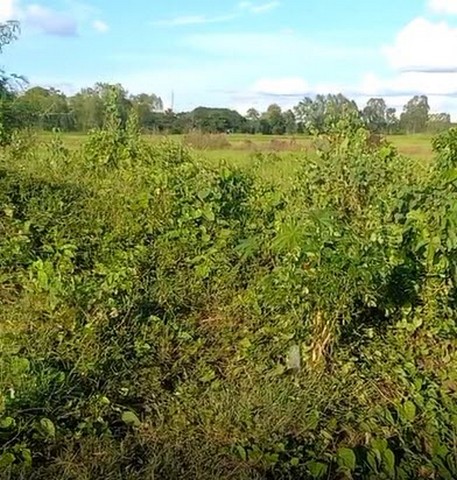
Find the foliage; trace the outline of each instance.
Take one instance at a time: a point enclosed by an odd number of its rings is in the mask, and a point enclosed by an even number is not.
[[[14,91],[17,84],[23,82],[22,78],[16,75],[7,73],[0,67],[0,145],[8,142],[14,129],[20,126],[18,117],[19,117],[14,101]],[[19,24],[14,21],[9,21],[5,23],[0,23],[0,54],[5,46],[17,39],[19,32]]]
[[[403,129],[408,133],[416,133],[425,131],[429,117],[430,107],[428,103],[428,98],[424,95],[416,95],[406,104],[400,117],[400,123]]]
[[[137,115],[124,116],[119,89],[107,90],[103,127],[92,131],[84,147],[71,154],[56,135],[47,145],[37,145],[33,136],[16,134],[11,144],[0,151],[0,470],[6,478],[177,478],[228,479],[311,478],[456,478],[457,362],[455,316],[456,246],[454,229],[457,132],[452,130],[435,139],[436,161],[428,168],[400,155],[387,141],[371,142],[369,134],[349,115],[339,119],[325,135],[316,136],[314,154],[296,153],[302,166],[286,187],[266,181],[258,173],[265,158],[259,155],[246,171],[224,164],[212,167],[186,146],[169,140],[150,146],[142,141]]]

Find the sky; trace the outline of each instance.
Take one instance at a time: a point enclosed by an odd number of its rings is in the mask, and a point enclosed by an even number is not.
[[[383,96],[389,105],[400,109],[414,94],[427,94],[433,111],[447,111],[457,118],[457,0],[139,0],[0,0],[0,22],[15,18],[21,22],[22,30],[19,40],[5,49],[0,57],[0,65],[8,71],[23,74],[32,85],[52,86],[70,94],[99,81],[122,84],[132,93],[154,93],[161,96],[166,106],[170,106],[173,90],[175,110],[188,110],[200,105],[231,107],[243,113],[252,106],[260,110],[275,102],[288,109],[305,96],[340,92],[356,100],[361,107],[369,97]]]

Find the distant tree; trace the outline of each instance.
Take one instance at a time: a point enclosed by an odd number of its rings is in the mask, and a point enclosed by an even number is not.
[[[450,114],[446,113],[433,113],[429,115],[427,126],[427,131],[434,134],[442,132],[448,129],[452,126]]]
[[[396,114],[396,109],[392,107],[388,107],[386,111],[386,133],[390,134],[394,134],[399,132],[400,124],[399,120]]]
[[[417,95],[410,99],[404,107],[403,112],[400,117],[400,123],[401,129],[407,133],[420,133],[426,130],[430,109],[427,96],[423,95]]]
[[[325,97],[318,94],[314,100],[309,97],[305,97],[294,109],[295,114],[298,121],[306,133],[319,133],[324,131],[325,111]]]
[[[338,123],[344,119],[349,120],[354,123],[361,123],[360,113],[356,103],[341,94],[330,94],[328,95],[317,95],[314,100],[309,97],[305,97],[295,108],[295,114],[299,123],[307,133],[327,133],[333,129]]]
[[[297,120],[293,111],[290,109],[283,113],[283,119],[285,127],[285,133],[288,134],[296,134],[298,130]]]
[[[9,74],[4,70],[0,68],[0,143],[4,143],[8,141],[13,130],[20,125],[15,105],[16,89],[18,83],[23,81],[22,77],[13,74]],[[0,23],[0,53],[2,53],[4,47],[8,45],[18,38],[20,28],[18,22],[11,21],[4,23]]]
[[[286,129],[285,121],[283,115],[282,110],[280,106],[276,104],[271,104],[267,109],[267,111],[263,114],[261,119],[263,127],[261,127],[262,133],[270,133],[276,135],[281,135],[285,133]],[[268,129],[266,127],[268,123]]]
[[[114,103],[119,118],[125,124],[132,105],[128,97],[127,91],[119,84],[112,85],[112,84],[98,82],[92,88],[85,88],[69,99],[70,109],[72,111],[76,129],[80,131],[87,131],[93,128],[98,128],[102,126],[105,118],[107,101],[109,97],[114,95],[115,99]]]
[[[189,113],[193,128],[210,133],[217,133],[241,131],[242,128],[246,121],[245,118],[236,111],[224,108],[216,108],[198,107]]]
[[[349,99],[340,93],[336,95],[327,95],[325,114],[325,128],[326,132],[332,131],[338,124],[340,122],[344,120],[346,121],[355,127],[362,126],[361,114],[355,101]]]
[[[261,116],[259,112],[254,108],[250,108],[247,112],[245,117],[246,119],[245,131],[248,133],[255,134],[260,133],[261,128],[260,127],[260,120]]]
[[[97,94],[93,88],[85,88],[69,99],[69,104],[75,120],[75,126],[78,131],[87,131],[94,128],[99,128],[103,125],[104,111],[103,99]]]
[[[46,130],[50,130],[57,128],[66,131],[72,130],[74,126],[74,119],[72,114],[71,114],[67,98],[62,92],[52,88],[48,89],[38,86],[29,89],[19,96],[16,101],[20,110],[24,116],[23,123]]]
[[[147,129],[153,129],[155,118],[154,112],[161,112],[163,109],[163,103],[161,98],[154,94],[149,94],[144,93],[137,95],[132,95],[129,99],[133,109],[137,114],[140,127]]]
[[[386,133],[387,127],[387,106],[385,100],[382,98],[370,98],[362,112],[363,119],[366,125],[369,130],[375,133]]]

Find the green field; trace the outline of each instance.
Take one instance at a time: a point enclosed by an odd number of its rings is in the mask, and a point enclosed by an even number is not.
[[[279,136],[232,134],[230,135],[197,135],[197,145],[188,142],[195,151],[195,155],[203,160],[215,165],[223,161],[233,166],[248,169],[259,163],[257,170],[260,175],[269,180],[280,182],[284,185],[289,182],[289,178],[293,178],[302,162],[304,152],[308,154],[313,152],[313,139],[308,136],[292,135]],[[421,167],[429,162],[432,157],[431,136],[423,134],[415,135],[401,135],[386,137],[398,150],[400,154],[419,160]],[[72,150],[79,148],[88,137],[84,134],[72,134],[66,133],[61,136],[64,145]],[[167,138],[177,142],[185,142],[188,137],[191,141],[193,136],[175,135],[166,137],[159,135],[143,135],[148,144],[157,144]],[[38,139],[41,144],[49,143],[54,136],[50,133],[43,133],[38,135]],[[224,142],[224,147],[217,145]]]
[[[310,137],[302,135],[281,135],[283,136],[261,135],[229,134],[231,135],[197,135],[200,137],[205,137],[209,138],[211,143],[211,138],[222,138],[228,145],[222,148],[207,147],[203,149],[210,152],[209,156],[218,158],[223,155],[226,158],[239,158],[257,152],[305,151],[311,147],[312,141]],[[418,134],[414,135],[402,135],[388,136],[386,139],[398,148],[399,153],[413,157],[429,159],[432,154],[431,141],[433,136],[425,134]],[[61,134],[64,142],[68,147],[75,148],[79,147],[86,139],[87,135],[80,133],[67,133]],[[162,135],[144,135],[148,142],[154,143],[164,138]],[[43,133],[39,135],[39,140],[45,142],[52,138],[52,133]],[[187,136],[183,135],[175,135],[167,137],[181,142]]]
[[[457,131],[443,134],[432,153],[430,136],[400,136],[373,146],[367,132],[344,130],[320,138],[249,136],[163,138],[138,135],[134,129],[109,128],[87,135],[17,135],[0,153],[0,477],[44,479],[407,479],[457,479],[457,331],[456,327],[457,245]]]

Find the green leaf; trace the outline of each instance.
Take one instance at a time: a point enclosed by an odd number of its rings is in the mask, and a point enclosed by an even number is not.
[[[141,422],[139,418],[136,415],[136,414],[130,411],[125,411],[122,415],[121,420],[126,424],[133,427],[137,427],[141,426]]]
[[[385,467],[386,472],[391,476],[395,476],[395,456],[392,450],[388,449],[383,452],[382,456]]]
[[[43,435],[47,437],[54,438],[56,433],[54,424],[50,419],[46,418],[42,418],[40,421],[40,430]]]
[[[388,444],[387,440],[383,439],[374,439],[371,443],[373,449],[377,450],[382,453],[383,452],[388,448]]]
[[[403,406],[402,409],[402,415],[404,419],[405,420],[409,422],[413,422],[416,416],[416,407],[414,403],[410,401],[406,401]]]
[[[243,446],[237,445],[236,448],[238,454],[243,461],[245,461],[247,460],[247,456],[246,451]]]
[[[377,460],[376,455],[374,452],[370,451],[367,454],[367,462],[371,470],[376,473],[377,471]]]
[[[321,462],[315,461],[311,461],[306,464],[306,465],[312,477],[317,479],[322,478],[326,475],[328,467],[327,465]]]
[[[355,470],[356,464],[356,457],[352,449],[348,448],[341,448],[338,450],[337,457],[337,461],[339,466],[343,468],[348,469],[351,471]]]
[[[296,457],[293,457],[290,461],[290,465],[294,467],[295,467],[299,466],[300,462],[300,459]]]
[[[212,211],[211,207],[206,207],[203,211],[203,215],[206,221],[212,222],[215,220],[215,216],[213,211]]]
[[[14,428],[14,427],[16,424],[14,418],[10,417],[5,417],[1,419],[0,420],[0,429],[8,430],[9,429]]]
[[[14,373],[18,375],[26,373],[29,369],[30,367],[30,363],[28,359],[21,357],[15,357],[12,361],[12,368],[14,372]]]
[[[12,465],[13,464],[15,460],[15,456],[11,453],[5,453],[0,456],[0,471],[5,469]]]
[[[30,449],[24,448],[22,450],[21,448],[21,453],[24,463],[28,466],[30,466],[32,463],[32,455]]]

